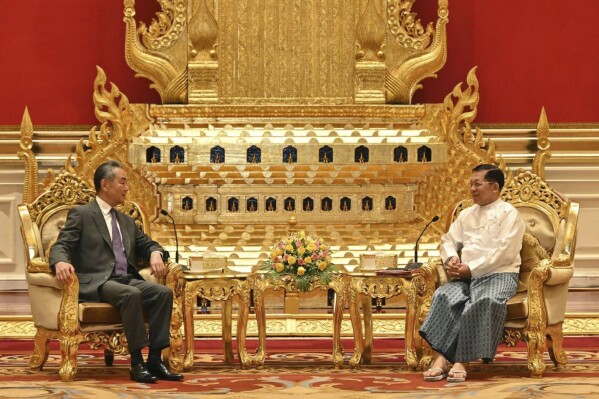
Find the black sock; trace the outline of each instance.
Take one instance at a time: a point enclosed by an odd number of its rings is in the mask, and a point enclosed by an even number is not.
[[[161,361],[161,359],[162,349],[156,349],[150,348],[149,350],[148,359],[148,363],[157,363]]]
[[[144,363],[142,354],[141,349],[133,351],[130,353],[131,365],[133,366]]]

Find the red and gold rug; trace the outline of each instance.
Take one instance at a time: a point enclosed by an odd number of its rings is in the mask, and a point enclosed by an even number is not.
[[[128,379],[128,358],[116,356],[114,367],[104,367],[102,351],[89,351],[82,344],[78,358],[79,366],[76,382],[64,384],[58,377],[59,351],[54,343],[44,371],[30,371],[27,366],[32,347],[31,341],[11,340],[0,341],[0,398],[109,398],[121,399],[196,398],[200,397],[257,399],[302,396],[309,398],[434,398],[441,397],[498,399],[543,398],[599,398],[599,337],[567,338],[565,345],[569,358],[568,366],[562,369],[553,369],[547,359],[548,368],[543,379],[528,378],[525,346],[510,348],[501,347],[494,364],[472,364],[466,383],[450,384],[445,381],[430,383],[423,381],[420,372],[409,371],[403,361],[403,339],[376,339],[372,363],[357,370],[346,368],[336,371],[332,366],[330,340],[300,339],[271,339],[267,341],[268,356],[264,367],[260,369],[241,370],[238,366],[224,366],[220,342],[215,340],[196,340],[196,355],[193,369],[186,373],[184,382],[170,382],[160,381],[156,384],[138,384]],[[347,361],[351,355],[353,342],[347,339],[344,343]]]

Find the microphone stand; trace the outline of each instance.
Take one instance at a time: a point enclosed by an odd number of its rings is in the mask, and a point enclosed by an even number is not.
[[[405,270],[413,270],[418,269],[422,266],[423,262],[418,262],[418,249],[419,241],[422,236],[429,226],[431,224],[438,221],[439,220],[439,216],[435,216],[427,223],[417,239],[415,245],[415,251],[414,262],[411,262],[406,265]]]
[[[176,245],[176,262],[177,264],[179,263],[179,259],[178,240],[177,233],[176,224],[173,218],[172,217],[166,210],[162,209],[161,208],[160,213],[165,216],[166,216],[171,219],[173,226],[175,235]]]

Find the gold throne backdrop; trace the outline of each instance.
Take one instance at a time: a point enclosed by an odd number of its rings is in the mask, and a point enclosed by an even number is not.
[[[172,0],[160,2],[162,10],[149,26],[138,24],[135,18],[135,0],[125,0],[126,44],[126,60],[136,73],[149,79],[165,104],[206,103],[233,104],[336,104],[391,103],[408,104],[423,79],[434,76],[446,61],[446,25],[448,21],[448,0],[439,0],[436,27],[431,23],[424,27],[412,10],[413,0]]]
[[[411,10],[414,0],[259,0],[162,0],[161,10],[148,26],[135,21],[135,1],[124,0],[126,60],[138,76],[147,77],[160,95],[163,104],[131,104],[99,67],[94,87],[95,111],[101,126],[90,131],[88,139],[82,142],[64,167],[90,179],[95,167],[108,157],[123,161],[131,177],[130,199],[139,203],[148,216],[153,214],[152,235],[174,253],[176,240],[170,220],[159,216],[159,209],[167,209],[177,223],[179,251],[183,265],[191,255],[226,255],[231,270],[248,270],[267,259],[272,244],[289,231],[290,225],[319,235],[334,247],[334,262],[350,269],[358,265],[361,253],[397,254],[400,267],[413,257],[414,242],[425,224],[436,215],[445,216],[457,201],[469,195],[466,184],[472,165],[494,161],[507,171],[492,142],[484,139],[480,130],[471,126],[479,99],[475,67],[441,104],[410,104],[414,93],[444,65],[447,53],[445,26],[448,22],[448,1],[439,0],[436,23],[423,24]],[[327,313],[325,294],[314,294],[301,299],[300,315],[282,315],[270,329],[282,334],[300,331],[299,324],[290,332],[287,319],[304,320],[303,334],[324,334],[330,327],[305,312]],[[401,301],[383,304],[399,314],[381,318],[377,330],[394,335],[403,331]],[[420,259],[436,256],[441,226],[432,225],[420,242]],[[22,130],[26,176],[36,175],[35,156],[31,156],[31,128],[27,113]],[[196,334],[211,335],[220,319],[207,316],[207,323],[196,323]],[[24,198],[29,201],[37,191],[37,178],[26,179]],[[283,293],[270,302],[271,313],[285,313]],[[351,324],[344,324],[344,333],[351,332]]]

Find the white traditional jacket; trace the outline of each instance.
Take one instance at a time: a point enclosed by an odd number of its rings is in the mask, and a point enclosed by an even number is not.
[[[461,211],[458,217],[452,224],[448,232],[442,236],[440,250],[442,258],[446,262],[451,256],[459,256],[462,262],[468,265],[474,278],[490,274],[511,272],[518,273],[521,262],[520,254],[525,228],[525,224],[516,209],[510,204],[499,199],[494,202],[484,206],[474,205]]]

